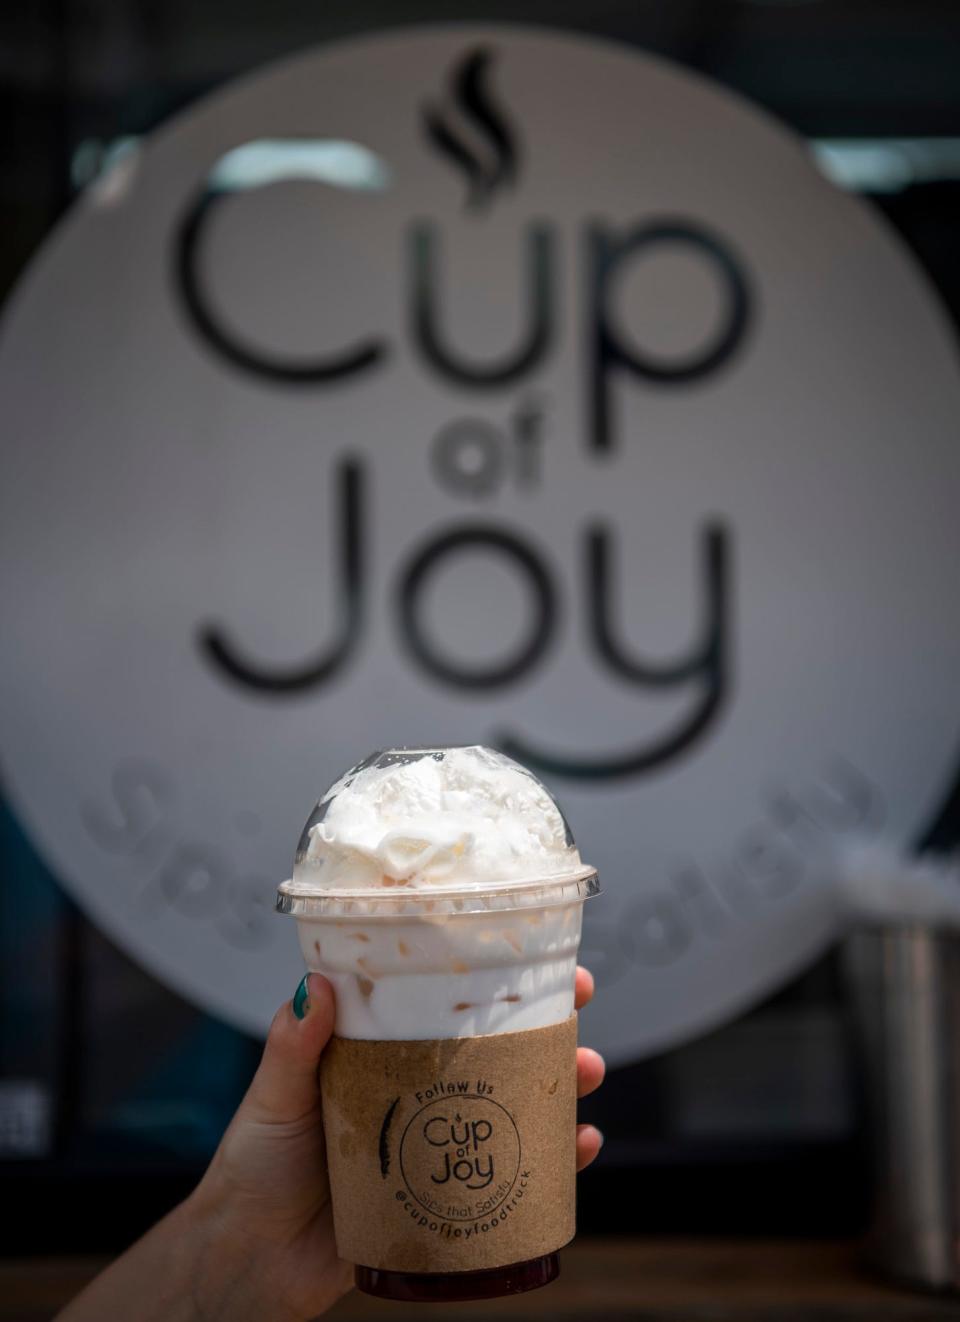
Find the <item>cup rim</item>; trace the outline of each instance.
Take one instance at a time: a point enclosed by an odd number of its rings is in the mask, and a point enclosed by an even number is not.
[[[275,908],[278,912],[296,917],[333,917],[365,921],[369,918],[431,918],[436,916],[501,912],[517,909],[554,907],[584,901],[601,890],[597,870],[585,865],[575,872],[508,883],[488,883],[468,888],[430,889],[362,890],[305,893],[291,889],[291,881],[283,882],[278,889]]]

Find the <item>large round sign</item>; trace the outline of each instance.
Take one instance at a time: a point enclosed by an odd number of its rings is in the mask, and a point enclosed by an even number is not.
[[[233,1023],[261,1031],[299,973],[293,926],[270,912],[311,804],[338,771],[379,746],[491,742],[530,764],[555,790],[607,893],[589,907],[585,954],[603,984],[589,1035],[616,1063],[675,1042],[743,1006],[819,951],[838,927],[829,874],[830,844],[845,833],[882,830],[904,842],[926,821],[948,786],[957,745],[960,382],[945,322],[916,268],[880,222],[817,175],[801,143],[737,99],[669,65],[596,40],[513,27],[415,29],[340,43],[281,63],[202,102],[125,158],[85,194],[33,264],[9,305],[0,368],[7,465],[0,506],[2,745],[7,789],[35,841],[91,917],[163,980]]]

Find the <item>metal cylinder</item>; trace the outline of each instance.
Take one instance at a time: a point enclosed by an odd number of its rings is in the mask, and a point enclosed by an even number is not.
[[[928,1288],[960,1290],[960,934],[917,924],[858,930],[848,939],[844,961],[862,1068],[874,1179],[872,1214],[866,1244],[867,1259],[887,1275]]]

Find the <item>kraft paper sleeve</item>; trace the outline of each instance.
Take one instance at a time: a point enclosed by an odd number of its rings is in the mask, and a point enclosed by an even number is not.
[[[321,1069],[323,1109],[338,1253],[345,1260],[379,1269],[413,1272],[457,1272],[504,1266],[554,1251],[573,1239],[575,1223],[576,1016],[543,1029],[471,1038],[424,1041],[368,1041],[334,1038],[323,1055]]]

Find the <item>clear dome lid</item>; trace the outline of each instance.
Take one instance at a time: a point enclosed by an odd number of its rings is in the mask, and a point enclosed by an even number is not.
[[[472,746],[387,749],[374,753],[342,775],[322,797],[304,827],[296,853],[293,876],[279,888],[278,908],[290,913],[419,910],[427,903],[435,910],[462,910],[469,901],[484,897],[484,908],[491,907],[494,896],[502,896],[512,905],[542,903],[545,887],[558,899],[571,886],[574,898],[597,890],[595,871],[583,864],[566,819],[552,795],[531,771],[494,749]]]

